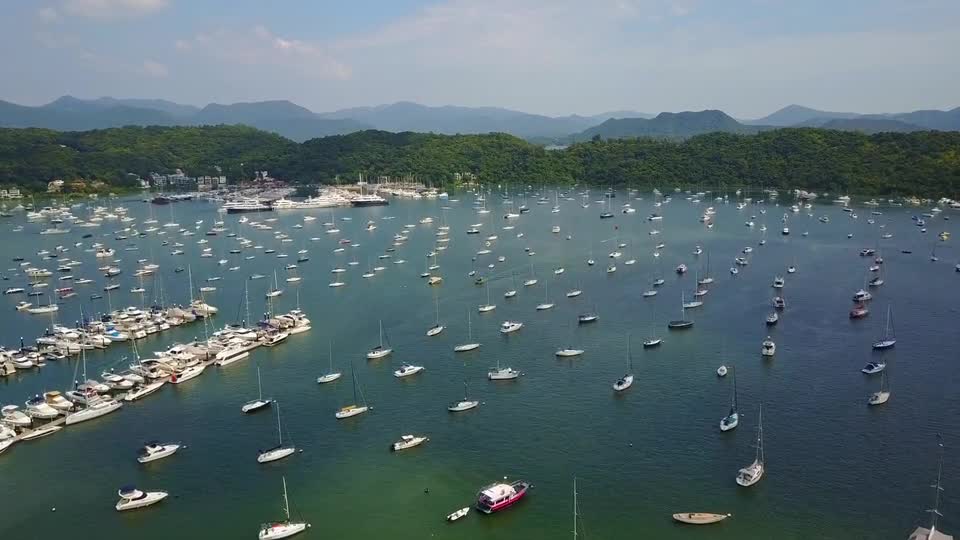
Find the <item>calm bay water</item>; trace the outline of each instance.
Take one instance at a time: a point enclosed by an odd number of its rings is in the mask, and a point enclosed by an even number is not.
[[[35,538],[88,531],[110,539],[134,534],[142,540],[169,538],[172,526],[182,538],[254,538],[260,522],[281,517],[281,476],[286,476],[294,512],[314,525],[304,538],[452,538],[464,539],[559,538],[572,535],[572,476],[577,475],[581,518],[587,538],[904,538],[926,515],[936,463],[935,433],[942,433],[947,443],[943,529],[956,532],[956,452],[960,439],[960,376],[954,366],[960,346],[955,265],[960,255],[950,242],[936,242],[940,263],[928,261],[935,234],[958,222],[933,219],[923,235],[910,219],[917,209],[884,208],[882,217],[860,208],[856,220],[832,206],[814,206],[814,216],[829,215],[828,225],[804,213],[790,215],[791,236],[779,235],[784,207],[675,200],[663,207],[659,236],[649,236],[652,195],[644,193],[631,216],[615,209],[629,198],[622,191],[614,201],[615,219],[600,220],[601,205],[560,200],[561,213],[528,200],[532,210],[503,231],[505,207],[492,195],[486,217],[471,209],[472,195],[461,193],[459,202],[392,200],[390,207],[248,215],[251,221],[275,216],[274,226],[295,240],[287,244],[224,215],[229,230],[291,257],[282,260],[255,249],[229,255],[235,238],[202,236],[218,217],[215,205],[193,201],[162,208],[124,200],[134,218],[202,224],[194,237],[175,234],[115,241],[116,224],[54,236],[37,235],[46,225],[26,224],[24,232],[10,232],[23,216],[4,222],[5,254],[38,262],[37,249],[71,246],[66,256],[84,261],[73,273],[98,280],[62,304],[56,321],[69,326],[84,313],[106,310],[106,300],[87,299],[104,285],[93,254],[72,247],[84,231],[117,250],[124,273],[110,300],[114,307],[141,303],[132,274],[139,257],[161,263],[160,279],[144,281],[147,304],[161,281],[168,302],[189,301],[188,272],[174,273],[175,266],[191,266],[195,288],[212,276],[222,276],[206,299],[221,309],[207,332],[242,317],[244,283],[248,283],[252,317],[263,313],[269,279],[247,281],[252,273],[288,275],[284,267],[305,247],[311,256],[275,307],[279,313],[300,304],[314,328],[273,349],[258,348],[249,359],[128,405],[114,415],[75,426],[46,439],[16,444],[0,458],[0,483],[4,496],[0,535]],[[448,512],[472,504],[477,488],[504,475],[529,479],[536,486],[522,505],[496,516],[473,515],[450,526],[442,520]],[[279,400],[286,433],[304,452],[268,466],[256,464],[256,451],[276,443],[275,415],[241,415],[239,405],[257,394],[256,366],[262,369],[265,394]],[[37,392],[69,388],[77,363],[71,359],[0,381],[0,404],[21,403]],[[882,332],[887,304],[893,305],[898,343],[886,356],[892,399],[882,407],[867,408],[866,398],[881,382],[858,371],[878,355],[869,346]],[[886,285],[876,290],[868,319],[849,321],[850,296],[864,284],[869,259],[857,256],[860,248],[877,246],[881,223],[895,237],[880,241]],[[667,332],[666,320],[679,317],[681,292],[693,295],[696,271],[705,272],[708,254],[714,282],[702,308],[687,313],[697,324],[690,332]],[[117,487],[127,483],[171,492],[172,498],[144,511],[118,514],[113,509]],[[734,484],[737,470],[753,461],[757,406],[763,401],[767,475],[749,490]],[[15,297],[0,314],[5,345],[38,336],[51,319],[14,312]],[[440,224],[451,226],[449,249],[437,255],[444,284],[432,289],[420,278]],[[717,426],[728,406],[732,380],[714,374],[720,364],[737,366],[741,426],[722,434]],[[188,446],[173,457],[145,467],[134,457],[143,440],[181,441]],[[205,334],[202,322],[140,340],[141,355]],[[713,528],[675,526],[669,514],[681,511],[731,512],[735,517]],[[373,411],[346,421],[335,420],[334,410],[352,401],[350,362]],[[125,365],[129,346],[119,344],[87,355],[89,374]],[[777,328],[765,327],[776,274],[785,276],[787,307]],[[609,386],[627,369],[627,334],[632,332],[635,384],[617,396]],[[386,359],[368,362],[363,354],[376,343],[380,318],[395,352]],[[499,360],[526,374],[516,382],[490,383],[484,373]],[[425,434],[432,440],[418,448],[393,455],[386,448],[403,433]],[[481,406],[467,413],[449,414],[445,406],[463,396],[463,379]],[[473,268],[489,277],[493,313],[476,313],[487,293],[466,274]],[[377,260],[406,223],[416,224],[392,260]],[[319,387],[314,378],[327,371],[331,340],[335,367],[346,374],[339,382]],[[452,346],[466,341],[468,310],[480,350],[454,355]],[[399,381],[391,374],[403,361],[427,366],[423,374]],[[615,274],[605,273],[609,253],[617,241],[629,244]],[[727,270],[744,246],[753,246],[750,264],[734,277]],[[653,299],[642,298],[660,264],[667,282]],[[652,322],[666,343],[658,350],[641,349]],[[761,360],[760,343],[768,333],[778,342],[775,360]],[[430,339],[423,334],[434,322],[434,293],[446,331]],[[709,204],[717,207],[716,226],[710,231],[696,220]],[[587,350],[579,359],[556,359],[553,352],[568,345]],[[498,333],[500,322],[524,321],[524,329],[507,337]],[[499,234],[490,254],[471,260],[489,234]],[[342,289],[327,288],[336,266],[347,268]],[[577,326],[577,314],[596,308],[598,324]],[[163,240],[183,242],[186,254],[173,257]],[[208,238],[215,257],[201,259],[199,239]],[[325,234],[321,223],[336,218],[341,234]],[[359,275],[376,264],[388,267],[370,280]],[[335,255],[340,237],[360,245]],[[659,262],[652,256],[655,242],[667,243]],[[557,306],[547,312],[534,311],[546,297]],[[541,281],[533,288],[520,285],[532,272]],[[464,230],[481,221],[483,234],[468,236]],[[685,277],[672,272],[681,261],[691,268]],[[519,295],[505,300],[515,274]],[[584,289],[577,299],[563,296],[571,288]],[[5,286],[24,286],[19,275]],[[743,226],[755,214],[756,228]]]

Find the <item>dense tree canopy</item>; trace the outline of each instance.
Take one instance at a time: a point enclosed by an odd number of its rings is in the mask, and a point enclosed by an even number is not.
[[[269,170],[272,175],[298,183],[332,182],[337,175],[350,182],[361,172],[367,176],[411,176],[434,184],[451,182],[455,173],[473,173],[486,183],[523,184],[578,182],[599,185],[732,187],[744,186],[886,195],[960,196],[960,132],[930,132],[866,134],[809,128],[769,130],[755,135],[707,134],[677,142],[650,138],[594,140],[553,151],[506,134],[448,135],[370,131],[314,139],[298,144],[276,135],[241,126],[210,126],[206,127],[133,127],[66,133],[40,129],[0,129],[0,184],[39,189],[50,179],[96,179],[121,186],[128,173],[171,172],[178,167],[192,175],[215,174],[217,165],[232,179],[252,176],[253,170]]]

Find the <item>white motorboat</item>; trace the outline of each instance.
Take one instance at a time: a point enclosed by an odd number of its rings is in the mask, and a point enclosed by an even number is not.
[[[43,396],[47,404],[59,411],[68,411],[72,409],[74,405],[68,400],[58,391],[47,391]]]
[[[757,434],[756,455],[754,462],[738,471],[736,478],[737,484],[744,487],[748,487],[757,483],[762,477],[764,473],[764,461],[762,427],[762,404],[760,410]]]
[[[150,492],[143,492],[132,486],[127,486],[120,489],[118,493],[120,500],[116,503],[115,507],[117,511],[123,511],[141,508],[160,502],[168,496],[167,492],[160,491]]]
[[[285,478],[283,478],[284,508],[286,516],[286,520],[278,522],[262,523],[257,540],[276,540],[293,536],[302,532],[311,526],[309,523],[301,522],[294,522],[290,520],[290,515]]]
[[[32,419],[15,405],[7,405],[0,408],[0,421],[7,425],[15,427],[29,427],[32,423]]]
[[[195,378],[202,374],[206,367],[205,364],[200,363],[183,369],[171,375],[170,380],[171,384],[180,384]]]
[[[516,379],[521,373],[517,371],[510,367],[500,368],[498,364],[498,367],[488,372],[488,380],[509,380]]]
[[[560,357],[574,357],[582,355],[585,351],[581,349],[569,348],[564,348],[556,351],[555,356]]]
[[[246,413],[251,413],[269,406],[274,402],[274,400],[263,398],[262,393],[262,386],[260,370],[259,366],[257,367],[258,379],[258,398],[247,402],[241,408],[241,412]]]
[[[257,458],[257,463],[266,463],[279,460],[288,457],[296,452],[296,448],[291,445],[284,445],[282,437],[282,428],[280,418],[280,409],[278,404],[276,408],[277,410],[278,434],[278,445],[265,451],[261,451]]]
[[[469,514],[470,507],[464,507],[446,516],[446,521],[451,522],[456,521],[464,517]]]
[[[144,445],[137,459],[139,463],[143,464],[162,459],[170,456],[177,452],[182,446],[178,443],[160,443],[153,441]]]
[[[402,364],[399,369],[395,370],[393,373],[396,378],[401,378],[411,376],[421,372],[425,369],[424,366],[420,366],[407,364]]]
[[[523,324],[522,322],[508,321],[504,321],[500,327],[500,332],[505,334],[510,333],[517,331],[522,328]]]
[[[124,396],[124,401],[132,402],[147,396],[159,390],[166,382],[165,380],[157,380],[139,386],[128,391]]]
[[[425,442],[429,442],[429,438],[424,436],[417,436],[409,434],[401,435],[401,439],[391,444],[390,449],[395,452],[415,447]]]
[[[50,423],[20,434],[20,440],[27,441],[41,438],[55,433],[63,429],[63,426],[56,425],[52,423]]]
[[[728,371],[727,367],[725,365],[721,365],[716,371],[717,375],[720,377],[724,377],[727,375]]]
[[[773,357],[776,351],[776,346],[774,341],[768,335],[767,337],[762,343],[761,352],[762,356]]]
[[[61,412],[54,408],[47,403],[42,396],[37,395],[25,402],[25,408],[26,414],[32,418],[41,419],[52,419],[58,417]]]

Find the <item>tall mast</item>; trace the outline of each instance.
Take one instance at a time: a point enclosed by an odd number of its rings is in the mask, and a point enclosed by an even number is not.
[[[192,270],[192,268],[189,264],[188,267],[189,286],[190,292],[190,301],[192,305],[194,300],[193,293]]]
[[[577,527],[577,500],[576,481],[576,477],[574,477],[573,498],[573,536],[575,540],[578,536]]]
[[[935,507],[926,511],[932,514],[930,532],[928,538],[934,538],[936,532],[936,528],[938,517],[943,517],[939,510],[940,494],[943,490],[941,486],[941,481],[944,447],[941,435],[937,433],[937,441],[939,449],[938,456],[938,469],[936,483],[932,486],[935,490]]]
[[[289,505],[285,480],[285,477],[282,477],[283,484],[284,500],[284,507],[286,518],[289,523],[290,518]]]
[[[282,431],[280,421],[280,408],[278,402],[277,405],[277,411],[278,423],[278,427],[279,445],[282,445]]]
[[[765,462],[764,461],[763,445],[762,424],[762,403],[761,403],[759,411],[758,439],[757,458],[761,463]]]

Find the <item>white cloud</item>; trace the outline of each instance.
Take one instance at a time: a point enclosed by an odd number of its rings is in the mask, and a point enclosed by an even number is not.
[[[54,8],[49,6],[40,9],[37,14],[41,21],[46,22],[53,22],[59,19],[59,15],[58,11]]]
[[[168,0],[63,0],[62,8],[67,14],[83,17],[99,19],[117,19],[143,16],[166,8],[169,4]]]
[[[153,60],[145,60],[142,65],[141,68],[142,73],[150,77],[157,78],[166,78],[169,74],[169,69],[163,64]]]
[[[175,40],[174,47],[181,52],[189,51],[219,61],[243,65],[279,68],[300,76],[317,79],[348,80],[351,76],[351,69],[333,56],[327,47],[320,43],[278,36],[262,25],[256,25],[249,33],[240,35],[222,30],[211,33],[201,33],[190,39]]]

